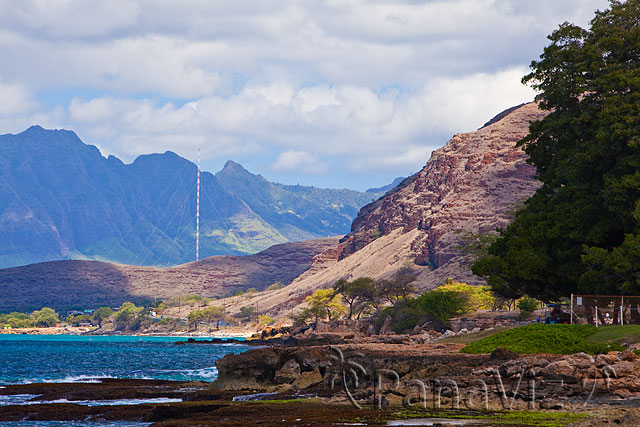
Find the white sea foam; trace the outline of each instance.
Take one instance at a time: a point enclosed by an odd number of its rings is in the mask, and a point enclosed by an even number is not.
[[[253,394],[237,396],[233,397],[232,401],[253,401],[262,400],[266,397],[278,394],[276,393],[255,393],[257,394]]]
[[[40,395],[28,394],[17,394],[15,395],[0,395],[0,406],[19,405],[29,404],[31,399],[37,398]]]
[[[178,398],[149,398],[145,399],[127,399],[105,400],[73,400],[61,399],[49,401],[40,401],[28,402],[31,403],[46,404],[69,403],[88,406],[105,406],[128,405],[153,404],[166,403],[173,403],[182,402],[182,399]]]

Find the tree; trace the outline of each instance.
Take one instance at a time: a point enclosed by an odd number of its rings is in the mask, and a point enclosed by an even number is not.
[[[330,321],[338,317],[346,311],[345,307],[341,304],[337,295],[333,289],[319,289],[309,296],[305,300],[309,307],[307,313],[317,321],[326,318]]]
[[[334,291],[342,296],[343,301],[347,304],[348,310],[347,318],[351,319],[354,315],[358,318],[371,307],[378,307],[380,298],[376,281],[369,277],[361,277],[350,282],[344,279],[338,280],[333,286]]]
[[[202,320],[204,315],[202,311],[200,310],[195,310],[190,312],[187,318],[188,323],[192,326],[194,330],[197,330],[198,326],[198,325]]]
[[[435,289],[435,291],[444,292],[451,291],[459,294],[463,301],[463,311],[467,313],[479,310],[488,310],[493,309],[495,303],[495,299],[492,294],[490,288],[486,286],[474,286],[459,282],[457,282],[450,278],[447,278],[444,284]]]
[[[8,314],[4,314],[0,315],[0,327],[4,324],[8,324],[12,328],[29,328],[34,326],[32,317],[26,313],[12,312]]]
[[[391,279],[385,280],[381,280],[377,283],[379,295],[386,300],[394,306],[398,301],[416,292],[416,288],[412,284],[416,279],[415,271],[408,267],[401,267]]]
[[[398,301],[395,305],[385,308],[379,317],[380,320],[389,316],[392,318],[392,328],[397,332],[406,332],[410,331],[417,325],[421,325],[428,321],[434,322],[440,327],[450,327],[450,318],[454,315],[464,313],[464,298],[459,292],[448,290],[441,291],[433,290],[424,293],[416,298],[408,297]]]
[[[109,307],[100,307],[94,312],[92,317],[94,322],[98,324],[99,327],[103,327],[102,326],[103,321],[112,317],[113,316],[113,312],[111,308]]]
[[[251,319],[255,316],[256,308],[255,306],[244,306],[240,308],[240,312],[239,313],[240,317]]]
[[[532,72],[522,79],[539,90],[540,108],[550,111],[544,119],[531,124],[529,135],[519,142],[529,156],[529,162],[534,165],[542,185],[517,213],[513,221],[490,247],[489,254],[472,265],[474,273],[487,277],[489,283],[498,294],[512,299],[527,294],[549,301],[571,293],[637,293],[640,289],[640,264],[631,261],[640,250],[640,116],[640,0],[611,1],[610,9],[596,13],[587,30],[565,22],[549,36],[550,42],[539,59],[531,64]]]
[[[130,302],[125,302],[119,308],[115,315],[115,320],[121,323],[125,323],[133,319],[136,315],[145,309],[142,307],[138,307],[134,304]]]
[[[36,311],[32,313],[31,317],[35,326],[46,327],[50,327],[60,322],[60,320],[56,312],[51,308],[45,307],[40,310]]]
[[[215,306],[211,306],[202,310],[202,317],[205,322],[210,323],[216,321],[216,329],[219,329],[219,322],[225,318],[225,313],[223,308]]]

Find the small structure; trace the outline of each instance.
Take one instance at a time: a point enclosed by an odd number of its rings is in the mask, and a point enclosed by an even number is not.
[[[610,324],[617,325],[636,324],[640,324],[640,296],[592,295],[582,295],[572,294],[570,306],[570,323],[575,323],[592,324],[598,326]]]

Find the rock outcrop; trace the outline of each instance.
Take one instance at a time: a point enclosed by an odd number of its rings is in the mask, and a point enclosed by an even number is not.
[[[470,272],[470,260],[462,252],[464,233],[489,233],[506,226],[520,203],[533,194],[540,184],[534,177],[535,168],[526,163],[526,154],[515,144],[528,133],[529,124],[544,117],[546,113],[538,109],[537,104],[530,103],[504,111],[478,131],[455,135],[443,148],[436,150],[421,171],[405,180],[378,200],[362,208],[352,225],[351,232],[342,239],[340,245],[317,255],[311,267],[284,289],[252,297],[246,296],[229,301],[231,310],[258,303],[262,310],[276,315],[289,313],[316,289],[328,287],[340,278],[352,279],[363,276],[378,278],[388,277],[407,264],[420,271],[416,284],[423,289],[433,288],[449,277],[472,284],[483,284],[483,280]]]
[[[420,282],[425,286],[433,285],[449,276],[472,283],[480,283],[479,278],[458,267],[466,262],[461,255],[461,232],[486,233],[508,225],[518,204],[533,194],[540,184],[534,179],[535,168],[526,163],[526,155],[515,143],[527,134],[530,122],[541,119],[546,114],[539,109],[535,103],[530,103],[500,114],[484,127],[474,132],[455,135],[444,147],[434,152],[424,168],[416,174],[406,179],[395,189],[376,201],[362,208],[352,225],[351,231],[343,240],[339,259],[345,259],[381,237],[400,229],[403,234],[415,230],[420,231],[411,244],[410,255],[416,265],[430,267],[422,275]]]
[[[506,351],[475,355],[459,353],[460,344],[372,344],[360,343],[331,346],[270,347],[252,349],[239,355],[228,355],[215,362],[220,374],[215,384],[218,388],[250,392],[263,391],[294,391],[334,397],[338,401],[348,401],[344,393],[348,389],[356,401],[370,404],[375,397],[399,403],[411,399],[414,403],[426,399],[425,404],[477,409],[556,409],[575,407],[587,404],[621,404],[624,399],[640,399],[640,359],[630,350],[594,356],[583,353],[571,355],[521,355]],[[344,378],[348,381],[345,389]]]

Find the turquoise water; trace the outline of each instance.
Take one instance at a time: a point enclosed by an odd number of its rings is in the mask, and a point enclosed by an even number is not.
[[[248,346],[236,344],[175,345],[175,341],[184,341],[185,337],[88,336],[56,335],[0,335],[0,385],[39,382],[53,382],[94,381],[100,378],[121,378],[214,381],[217,376],[215,361],[228,353],[239,353],[247,350]]]

